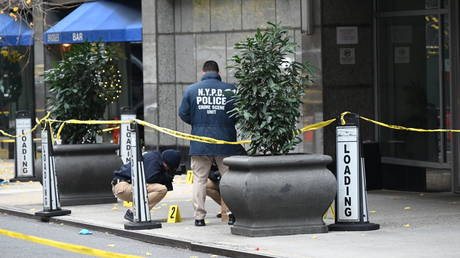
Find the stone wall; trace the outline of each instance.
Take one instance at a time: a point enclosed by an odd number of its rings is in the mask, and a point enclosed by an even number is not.
[[[155,1],[143,0],[144,54],[144,89],[145,117],[147,121],[152,122],[161,126],[189,133],[190,127],[178,119],[177,112],[184,88],[200,79],[202,64],[207,60],[212,59],[218,62],[221,69],[221,76],[224,81],[235,82],[232,73],[225,69],[234,53],[233,45],[248,36],[253,35],[257,28],[265,26],[267,21],[279,22],[288,27],[293,38],[300,46],[294,58],[299,61],[310,59],[317,67],[321,67],[320,48],[320,30],[318,26],[316,34],[309,36],[302,32],[302,15],[306,0],[159,0]],[[305,114],[308,122],[315,122],[315,114],[322,113],[320,79],[308,95]],[[159,135],[152,132],[146,132],[146,144],[152,146],[187,146],[188,142],[163,134]],[[309,151],[314,151],[315,144],[309,144]],[[315,1],[318,13],[320,0]],[[319,15],[316,22],[319,23]]]
[[[324,113],[325,119],[337,117],[342,111],[351,111],[370,118],[374,117],[374,71],[373,48],[373,11],[372,1],[362,0],[339,1],[331,0],[322,0],[322,50],[323,73],[322,71],[324,91],[323,97],[324,101]],[[356,26],[358,29],[358,44],[337,45],[337,26]],[[324,141],[325,153],[330,155],[335,156],[335,127],[328,127],[325,131]],[[340,64],[340,48],[354,48],[355,54],[355,64]],[[374,127],[364,123],[361,127],[361,140],[374,140]]]

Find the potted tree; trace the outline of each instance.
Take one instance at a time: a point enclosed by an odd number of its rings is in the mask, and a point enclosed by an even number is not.
[[[105,110],[109,103],[113,103],[119,96],[121,92],[121,75],[117,67],[118,52],[103,43],[86,43],[74,44],[69,52],[64,55],[63,59],[55,64],[53,68],[46,71],[44,77],[49,87],[48,109],[53,119],[63,121],[71,119],[84,120],[98,120],[103,118]],[[116,201],[111,191],[110,182],[113,176],[112,172],[121,166],[121,160],[116,153],[119,145],[111,144],[89,144],[96,143],[96,136],[101,129],[99,125],[67,124],[63,129],[61,135],[62,144],[55,145],[54,150],[56,171],[59,179],[58,184],[62,205],[73,205],[103,203]],[[55,133],[59,127],[59,123],[53,124]],[[42,162],[36,162],[40,166]]]
[[[233,64],[230,68],[235,70],[237,93],[233,96],[234,108],[231,115],[237,119],[237,125],[241,138],[252,140],[248,148],[248,156],[235,156],[224,159],[224,163],[231,169],[222,178],[220,187],[223,199],[237,219],[230,231],[234,234],[249,236],[263,236],[327,232],[327,227],[323,220],[323,215],[335,197],[336,189],[336,181],[334,176],[325,166],[333,160],[330,156],[311,154],[289,154],[301,140],[297,135],[296,126],[301,114],[299,110],[305,90],[312,82],[313,68],[310,64],[290,61],[288,57],[294,55],[296,44],[292,42],[287,29],[277,24],[270,23],[267,30],[257,30],[256,34],[236,44],[234,48],[240,52],[232,58]]]

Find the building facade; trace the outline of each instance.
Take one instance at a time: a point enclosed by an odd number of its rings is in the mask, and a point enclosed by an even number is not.
[[[299,127],[336,117],[343,111],[349,111],[390,124],[419,128],[460,128],[460,120],[456,117],[460,110],[458,82],[459,26],[459,4],[452,0],[350,0],[346,1],[322,0],[137,0],[137,7],[142,17],[142,42],[139,53],[142,64],[142,87],[135,100],[124,102],[131,106],[138,104],[141,95],[143,119],[154,124],[188,133],[191,129],[176,116],[184,88],[200,79],[202,63],[210,58],[217,61],[221,68],[223,81],[234,82],[232,71],[225,69],[234,53],[233,45],[263,27],[269,22],[280,23],[288,28],[290,34],[299,47],[292,59],[310,62],[319,69],[315,83],[306,93]],[[369,156],[368,173],[375,180],[376,188],[398,189],[417,191],[460,191],[459,154],[459,137],[454,133],[418,133],[384,128],[361,120],[361,138],[365,145],[365,155]],[[335,156],[335,128],[331,126],[322,130],[306,133],[296,151],[322,153]],[[53,58],[40,41],[34,43],[35,81],[35,108],[44,111],[46,92],[41,75]],[[185,156],[189,142],[145,129],[145,144],[150,148],[180,148]],[[45,22],[35,21],[35,34],[40,35],[70,12],[72,8],[63,9],[46,15]],[[52,0],[53,3],[69,3],[69,1]],[[73,1],[76,5],[87,1]],[[128,94],[126,99],[135,99]],[[133,87],[127,82],[127,89]]]
[[[447,128],[457,127],[455,96],[456,64],[455,48],[458,44],[456,23],[458,8],[456,1],[426,0],[398,1],[369,0],[337,1],[268,0],[220,1],[207,0],[199,1],[178,0],[174,1],[161,0],[157,1],[143,1],[143,13],[156,14],[143,17],[144,34],[143,51],[145,67],[144,80],[144,93],[153,95],[143,98],[148,103],[144,110],[147,120],[167,127],[185,131],[189,129],[179,120],[173,120],[183,88],[199,79],[200,66],[206,59],[214,59],[224,67],[233,53],[232,45],[269,21],[283,24],[288,27],[299,48],[294,58],[299,61],[310,61],[321,69],[315,84],[308,92],[304,101],[301,125],[309,124],[336,117],[343,111],[350,111],[391,124],[420,128]],[[458,136],[450,133],[418,133],[389,129],[363,122],[361,126],[361,137],[368,145],[377,144],[380,151],[376,163],[371,165],[379,186],[392,189],[440,191],[458,188]],[[306,152],[322,152],[335,155],[335,129],[331,127],[322,131],[304,135],[304,142],[297,150]],[[155,145],[187,145],[183,141],[149,132],[146,136],[146,142]],[[223,73],[223,80],[233,82],[231,71]]]

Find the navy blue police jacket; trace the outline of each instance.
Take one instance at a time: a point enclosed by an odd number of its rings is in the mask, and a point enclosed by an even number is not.
[[[143,154],[143,160],[146,183],[151,184],[156,183],[164,185],[167,187],[168,191],[172,191],[173,189],[172,183],[174,176],[169,174],[166,170],[163,165],[163,161],[161,158],[161,153],[156,151],[151,151]],[[123,165],[120,169],[113,172],[115,178],[128,182],[131,182],[131,162]]]
[[[219,73],[210,72],[203,75],[201,81],[186,87],[179,110],[179,117],[186,123],[192,125],[192,135],[210,137],[216,139],[228,141],[236,141],[235,119],[229,117],[228,111],[234,108],[230,99],[232,94],[236,93],[236,88],[234,85],[222,82]],[[189,155],[194,156],[210,155],[215,156],[226,156],[243,154],[244,150],[241,145],[219,144],[211,144],[191,141]]]

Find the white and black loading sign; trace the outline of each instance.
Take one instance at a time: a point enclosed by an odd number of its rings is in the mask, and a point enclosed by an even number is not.
[[[161,222],[155,222],[151,220],[150,210],[148,205],[147,186],[145,179],[144,165],[142,155],[140,151],[138,132],[138,128],[137,124],[131,124],[128,130],[130,133],[130,144],[129,153],[131,168],[131,177],[133,197],[133,205],[134,221],[126,223],[124,226],[125,229],[130,230],[153,229],[162,227]]]
[[[120,156],[124,165],[130,162],[131,157],[129,156],[131,152],[131,131],[129,130],[130,124],[121,124],[120,127]],[[136,115],[134,114],[121,114],[121,121],[131,121],[135,119],[136,119]]]
[[[43,196],[43,211],[37,212],[35,214],[36,216],[40,216],[43,221],[47,221],[49,217],[66,215],[72,212],[69,210],[61,209],[60,204],[56,173],[55,168],[55,157],[54,159],[52,144],[49,129],[44,129],[41,134],[42,148],[42,174]]]
[[[336,199],[337,205],[336,215],[339,221],[350,222],[360,222],[359,211],[360,196],[358,192],[359,180],[359,138],[357,126],[344,126],[342,127],[337,127],[337,179],[338,187],[337,192],[344,193],[341,197]]]
[[[369,223],[367,214],[367,207],[366,188],[364,174],[364,163],[361,158],[359,128],[357,125],[350,125],[346,126],[339,126],[336,128],[337,178],[336,215],[335,224],[329,225],[329,230],[344,231],[358,231],[375,230],[379,228],[379,224]]]
[[[31,132],[32,125],[32,121],[30,117],[26,117],[22,118],[16,118],[16,135],[18,135],[15,142],[15,160],[16,164],[15,169],[15,180],[21,181],[28,180],[35,180],[34,165],[34,161],[33,140],[33,136]]]

